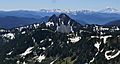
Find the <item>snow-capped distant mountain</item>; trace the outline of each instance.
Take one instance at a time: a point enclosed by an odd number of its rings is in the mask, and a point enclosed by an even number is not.
[[[13,10],[9,11],[2,11],[4,10],[0,11],[0,14],[5,13],[13,14],[11,13],[15,12],[13,13],[18,13],[17,15],[19,15],[19,12],[18,14],[19,11],[22,15],[22,13],[28,14],[28,11],[31,15],[33,13],[39,15],[39,13],[65,13],[68,14],[66,13],[73,14],[73,12],[76,16],[76,13],[92,13],[96,12],[105,13],[120,13],[120,10],[110,7],[106,7],[105,9],[97,10],[99,11],[87,9],[80,9],[76,10],[68,9],[45,9],[35,10],[37,11],[33,10],[35,11],[31,10],[33,11],[27,10],[17,10],[11,11]],[[45,14],[45,15],[46,15],[47,14]],[[52,14],[52,15],[53,15],[54,14]]]
[[[101,10],[98,12],[107,13],[120,13],[120,11],[117,9],[111,7],[107,7],[107,8]]]
[[[50,10],[46,9],[42,9],[38,12],[43,12],[50,13],[54,12],[55,13],[65,13],[72,14],[76,15],[78,12],[83,13],[87,13],[96,12],[92,10],[83,9],[77,10],[65,9],[52,9]]]
[[[96,11],[97,10],[84,9],[75,10],[67,9],[50,9],[52,10],[45,9],[41,9],[40,12],[45,12],[50,13],[50,12],[63,13],[68,13],[76,15],[78,12],[81,13],[92,13],[96,12],[103,13],[120,13],[120,10],[110,7],[106,7],[106,8]]]
[[[48,9],[42,9],[38,12],[45,12],[50,13],[50,12],[63,13],[68,13],[76,11],[77,10],[72,10],[68,9],[64,10],[60,9],[50,9],[52,10]]]
[[[88,9],[84,10],[86,9],[74,10],[69,10],[71,9],[65,10],[57,9],[49,10],[43,9],[45,10],[41,12],[47,13],[45,12],[49,13],[53,13],[55,14],[66,13],[67,14],[72,18],[79,22],[79,21],[83,21],[83,24],[98,24],[103,25],[110,22],[111,21],[118,20],[120,17],[120,11],[117,9],[110,7],[106,7],[105,9],[99,10],[88,10],[90,9],[86,10]]]

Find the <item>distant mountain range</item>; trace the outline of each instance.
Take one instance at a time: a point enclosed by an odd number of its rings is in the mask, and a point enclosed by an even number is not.
[[[0,27],[8,29],[21,26],[27,25],[35,23],[39,23],[44,21],[48,21],[46,20],[50,17],[45,17],[37,19],[33,18],[20,17],[12,16],[7,16],[5,17],[0,17]]]
[[[70,17],[83,25],[88,24],[95,24],[104,25],[112,21],[119,20],[120,20],[120,11],[116,9],[112,8],[106,8],[104,9],[95,11],[89,10],[68,10],[54,9],[52,10],[42,9],[38,11],[21,10],[9,11],[0,11],[1,24],[0,27],[7,28],[10,26],[10,28],[16,27],[20,26],[21,25],[23,25],[39,22],[45,22],[49,19],[48,18],[54,14],[58,15],[62,13],[65,13],[70,16]],[[12,17],[13,20],[6,21],[7,17],[9,20],[9,17]],[[19,18],[23,20],[15,20],[17,19]],[[20,25],[19,26],[19,23],[20,22]],[[2,24],[3,23],[5,24]],[[16,26],[15,25],[16,23]]]
[[[114,25],[119,26],[120,24],[120,20],[114,20],[116,21],[112,21],[104,25]]]

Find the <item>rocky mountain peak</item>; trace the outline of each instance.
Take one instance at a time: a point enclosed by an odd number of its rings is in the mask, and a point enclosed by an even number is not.
[[[50,27],[54,30],[64,33],[74,32],[72,31],[77,29],[79,28],[73,28],[76,27],[80,27],[82,25],[76,22],[76,21],[72,19],[67,15],[63,13],[58,16],[55,15],[55,14],[50,17],[48,23],[47,21],[46,26]]]

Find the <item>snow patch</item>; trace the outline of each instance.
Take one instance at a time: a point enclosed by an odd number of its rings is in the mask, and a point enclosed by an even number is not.
[[[71,21],[69,19],[68,24],[69,26]]]
[[[58,59],[55,59],[55,60],[50,63],[50,64],[54,64],[54,62]]]
[[[46,26],[50,26],[53,25],[54,27],[54,23],[52,22],[48,22],[47,21]]]
[[[40,29],[43,30],[49,30],[47,29]]]
[[[5,32],[5,30],[1,29],[0,32]]]
[[[40,43],[43,43],[44,41],[45,40],[41,40]]]
[[[39,27],[39,24],[34,24],[34,27],[37,28]]]
[[[20,34],[25,34],[27,32],[24,31]]]
[[[41,47],[43,48],[39,48],[45,50],[47,49],[45,47]]]
[[[53,42],[50,44],[53,45],[55,43]]]
[[[108,60],[112,59],[116,57],[120,54],[120,52],[119,50],[116,54],[112,55],[106,55],[111,52],[115,52],[115,50],[112,51],[111,49],[110,51],[106,51],[105,54],[106,59]]]
[[[103,36],[99,37],[105,39],[103,40],[104,44],[106,44],[107,38],[111,37],[113,36],[109,35],[107,36]]]
[[[95,59],[94,57],[92,60],[91,59],[89,63],[92,63]]]
[[[32,38],[33,42],[36,42],[35,38],[33,36]]]
[[[52,41],[52,39],[49,39],[49,41]]]
[[[74,33],[72,26],[69,28],[71,28],[71,32]]]
[[[45,55],[40,55],[37,59],[40,63],[44,58],[45,60]]]
[[[99,36],[101,37],[97,36],[91,36],[91,38],[98,38],[102,39],[103,37],[103,43],[106,44],[107,38],[112,37],[112,35],[109,35],[105,36]]]
[[[10,39],[14,39],[15,37],[13,33],[10,33],[6,34],[2,35],[2,36],[7,38]]]
[[[24,61],[23,64],[26,64]]]
[[[69,41],[67,41],[67,44],[69,44]]]
[[[15,62],[18,64],[20,64],[20,61]]]
[[[101,44],[102,43],[97,43],[99,42],[95,43],[94,45],[98,50],[98,52]]]
[[[25,56],[33,51],[30,51],[35,47],[30,47],[23,53],[19,55],[21,56]]]
[[[20,31],[23,31],[21,30],[25,27],[16,28]]]
[[[11,55],[13,51],[10,52],[5,55]]]
[[[68,38],[72,43],[75,43],[77,42],[82,38],[80,37],[76,36],[78,37]]]

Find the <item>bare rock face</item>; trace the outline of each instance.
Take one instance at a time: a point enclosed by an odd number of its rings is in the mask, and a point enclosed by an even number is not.
[[[55,30],[62,33],[67,33],[74,32],[74,30],[78,30],[82,25],[78,23],[74,20],[70,18],[70,17],[63,13],[61,14],[57,17],[56,15],[51,16],[49,20],[46,25],[53,28]]]

